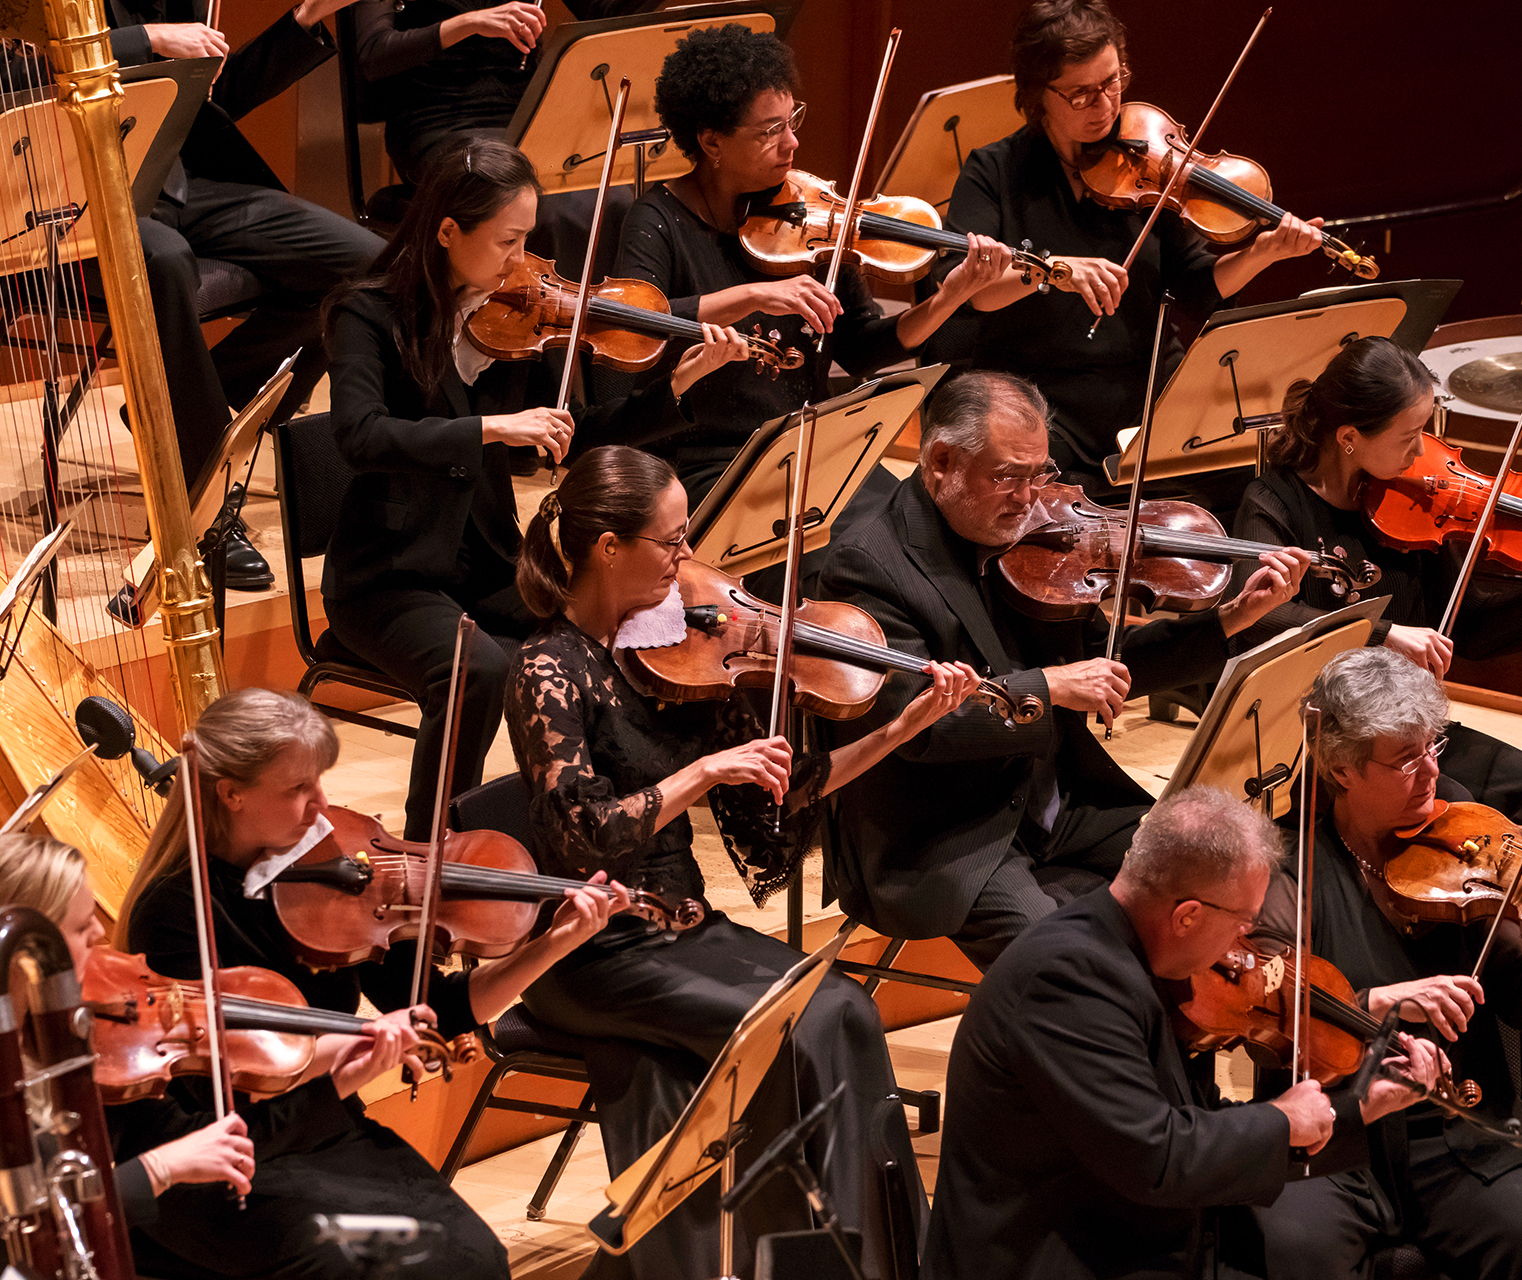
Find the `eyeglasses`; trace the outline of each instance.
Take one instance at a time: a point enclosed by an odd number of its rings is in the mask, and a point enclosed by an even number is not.
[[[763,127],[751,127],[752,135],[765,147],[775,146],[780,140],[784,132],[790,130],[796,134],[799,130],[806,116],[807,104],[803,102],[797,102],[792,112],[784,119]]]
[[[1033,472],[1002,471],[993,473],[988,479],[995,493],[1004,494],[1012,493],[1023,485],[1027,485],[1033,490],[1042,489],[1054,481],[1060,473],[1060,469],[1056,463],[1049,459],[1043,466]]]
[[[1186,902],[1197,902],[1202,906],[1206,907],[1232,917],[1237,921],[1243,932],[1250,932],[1257,927],[1259,916],[1255,913],[1251,915],[1228,908],[1198,897],[1176,899],[1174,906],[1181,905]]]
[[[1399,764],[1391,764],[1371,758],[1370,762],[1408,776],[1412,775],[1428,757],[1435,760],[1443,753],[1449,743],[1448,735],[1440,735],[1409,760]]]
[[[631,540],[640,540],[649,542],[666,550],[669,555],[676,555],[688,543],[688,531],[685,527],[679,535],[672,539],[660,539],[644,535],[629,535]]]
[[[1097,85],[1084,87],[1073,91],[1064,91],[1048,84],[1047,89],[1065,101],[1070,108],[1076,111],[1084,111],[1095,105],[1102,96],[1118,98],[1130,82],[1131,76],[1129,69],[1123,66],[1119,71]]]

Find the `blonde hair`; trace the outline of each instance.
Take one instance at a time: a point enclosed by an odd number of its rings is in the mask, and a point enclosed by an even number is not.
[[[56,924],[61,924],[86,876],[86,858],[77,848],[50,837],[24,834],[0,834],[0,903],[31,907]]]
[[[303,697],[292,692],[248,688],[224,695],[206,708],[194,729],[185,735],[185,745],[195,745],[199,761],[200,801],[209,852],[226,842],[225,811],[215,786],[222,779],[243,786],[255,786],[266,769],[287,750],[301,750],[320,773],[331,767],[338,756],[338,742],[330,722]],[[188,863],[188,836],[182,786],[176,786],[151,836],[147,850],[126,893],[117,921],[117,943],[125,945],[133,909],[147,887],[179,870]]]

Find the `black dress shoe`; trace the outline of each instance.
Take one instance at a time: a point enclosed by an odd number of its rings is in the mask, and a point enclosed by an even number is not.
[[[225,583],[229,589],[244,591],[259,591],[271,587],[274,582],[274,574],[269,564],[251,543],[241,527],[234,527],[225,539],[226,573]]]

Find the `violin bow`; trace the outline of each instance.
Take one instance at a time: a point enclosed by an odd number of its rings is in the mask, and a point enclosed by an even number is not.
[[[530,57],[529,51],[524,51],[521,56],[516,69],[519,74],[527,69]],[[533,8],[543,9],[543,0],[526,0]]]
[[[1467,551],[1438,629],[1441,634],[1451,639],[1460,606],[1483,551],[1491,521],[1503,492],[1506,479],[1510,476],[1519,445],[1522,441],[1522,417],[1519,417],[1479,518],[1472,541]]]
[[[901,28],[894,27],[890,32],[859,149],[831,254],[824,283],[826,290],[833,295],[836,290],[860,201],[861,184],[887,81],[901,36]],[[823,353],[826,335],[821,333],[817,336],[816,351]]]
[[[433,967],[432,958],[442,879],[441,868],[447,824],[447,810],[456,758],[470,647],[477,629],[473,620],[462,612],[458,623],[435,799],[435,804],[419,912],[419,932],[410,995],[410,1005],[415,1006],[427,1003]],[[410,880],[410,862],[404,860],[404,877]],[[413,1094],[415,1098],[418,1081],[413,1081]]]
[[[1218,92],[1215,99],[1192,138],[1182,160],[1176,164],[1157,201],[1121,265],[1128,273],[1173,192],[1192,166],[1203,136],[1264,27],[1272,12],[1272,7],[1265,9]],[[1102,312],[1094,320],[1087,333],[1087,338],[1092,339],[1104,317]]]
[[[219,1122],[234,1110],[230,1065],[226,1050],[226,1024],[214,923],[202,808],[200,802],[199,750],[193,735],[188,735],[183,745],[179,771],[184,807],[198,949],[207,1021],[207,1034],[214,1113]],[[242,1195],[236,1198],[240,1209],[246,1206]]]
[[[1139,509],[1152,436],[1154,390],[1168,314],[1173,300],[1172,295],[1165,290],[1159,305],[1138,442],[1138,456],[1129,497],[1122,550],[1118,568],[1115,600],[1105,654],[1108,661],[1118,660],[1128,598],[1139,548]],[[1112,726],[1106,723],[1104,736],[1107,741],[1112,738]]]
[[[580,282],[577,289],[569,332],[566,354],[556,406],[561,412],[569,409],[571,390],[577,367],[579,343],[583,333],[592,293],[592,274],[594,270],[613,165],[619,145],[631,84],[629,77],[623,77],[613,107],[607,144],[587,241]],[[550,468],[552,485],[558,482],[557,466],[551,457]]]
[[[787,512],[788,543],[784,577],[783,596],[777,632],[777,647],[769,719],[768,737],[775,737],[783,733],[791,683],[791,669],[795,648],[796,618],[800,595],[799,580],[803,549],[804,515],[818,410],[813,404],[806,404],[800,409]],[[779,804],[774,819],[773,832],[780,831],[783,808]]]
[[[1485,940],[1477,957],[1471,976],[1477,983],[1491,951],[1501,923],[1507,912],[1516,901],[1519,889],[1522,885],[1522,858],[1518,858],[1517,869],[1513,872],[1510,882],[1487,933]],[[1515,837],[1510,833],[1505,833],[1501,838],[1505,845],[1515,849],[1517,842]]]
[[[1313,886],[1319,788],[1315,762],[1319,757],[1322,718],[1320,708],[1307,704],[1302,715],[1301,776],[1301,819],[1297,849],[1294,998],[1291,1047],[1291,1080],[1293,1085],[1312,1078],[1310,1048],[1312,988],[1311,971]],[[1309,1177],[1310,1164],[1308,1155],[1303,1168]]]

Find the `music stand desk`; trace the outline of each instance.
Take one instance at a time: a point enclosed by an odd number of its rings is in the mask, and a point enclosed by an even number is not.
[[[736,577],[785,561],[787,549],[786,525],[799,411],[767,422],[757,428],[693,514],[688,535],[697,559]],[[949,367],[943,364],[884,375],[818,405],[808,493],[803,496],[807,522],[804,534],[804,552],[826,546],[835,520]]]
[[[1311,293],[1294,299],[1216,313],[1204,326],[1155,402],[1147,480],[1174,478],[1257,463],[1257,429],[1274,423],[1253,424],[1254,417],[1278,418],[1288,386],[1299,379],[1314,379],[1348,340],[1385,335],[1412,352],[1420,352],[1460,286],[1457,280],[1408,280],[1364,284]],[[1134,477],[1138,449],[1136,433],[1122,433],[1123,452],[1106,459],[1105,471],[1112,484],[1130,484]]]

